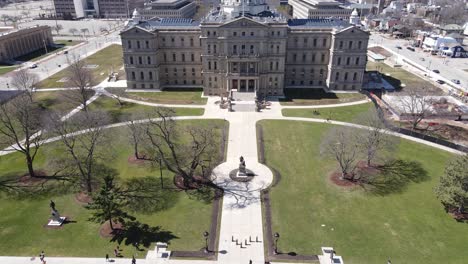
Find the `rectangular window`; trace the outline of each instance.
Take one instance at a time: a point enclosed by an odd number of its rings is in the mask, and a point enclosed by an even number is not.
[[[358,41],[358,49],[361,49],[362,47],[362,41]]]
[[[140,46],[140,41],[137,41],[137,49],[138,49],[142,48]]]
[[[130,57],[130,64],[134,64],[134,62],[133,57]]]
[[[193,38],[190,38],[190,46],[194,46],[194,42]]]
[[[208,70],[211,70],[211,61],[209,61],[208,64]]]
[[[336,72],[335,79],[335,81],[338,81],[339,79],[339,72]]]
[[[360,59],[358,56],[355,61],[355,65],[359,65]]]
[[[325,60],[325,55],[323,52],[321,55],[321,62],[324,62]]]
[[[315,37],[313,40],[313,47],[316,47],[317,45],[317,40]]]
[[[148,56],[147,59],[147,64],[149,64],[150,66],[151,62],[151,57]]]
[[[149,72],[149,80],[153,80],[153,73],[151,72]]]
[[[323,39],[323,43],[322,46],[325,47],[327,46],[327,39]]]
[[[217,52],[217,46],[215,45],[213,45],[213,50],[214,52],[212,53],[216,54]]]
[[[315,62],[316,56],[316,55],[314,52],[312,55],[312,62]]]
[[[149,41],[145,41],[146,45],[146,48],[149,49]]]
[[[350,65],[350,57],[348,57],[346,61],[346,65]]]
[[[337,65],[340,65],[341,63],[341,58],[340,56],[337,60]]]
[[[142,57],[140,56],[139,55],[138,60],[139,64],[142,64]]]
[[[185,54],[182,54],[182,62],[185,62]]]
[[[344,77],[345,82],[348,78],[348,72],[346,72],[344,76]]]
[[[340,41],[339,44],[339,49],[342,49],[343,47],[343,41]]]
[[[214,70],[217,70],[217,63],[218,62],[214,61]]]
[[[132,80],[135,80],[136,78],[135,72],[132,72]]]
[[[293,61],[295,62],[297,58],[297,55],[295,54],[293,54]]]
[[[353,75],[353,79],[354,81],[357,80],[357,73],[354,73]]]
[[[303,42],[304,40],[304,45],[307,45],[308,41],[308,38],[304,38]]]
[[[302,61],[305,62],[306,60],[306,56],[305,52],[302,56]]]
[[[164,52],[163,57],[164,62],[167,62],[167,54],[165,53]]]
[[[274,70],[273,69],[273,62],[270,62],[270,71]]]
[[[237,54],[237,45],[233,45],[233,54]]]
[[[353,41],[349,41],[348,45],[349,43],[348,48],[351,49],[352,49],[353,43]]]
[[[176,60],[176,54],[175,53],[171,54],[174,56],[172,56],[173,58],[173,62],[177,61]]]
[[[140,72],[140,79],[143,80],[144,80],[144,73],[142,72]]]
[[[279,70],[279,62],[277,60],[276,64],[275,68],[277,69],[275,70]]]
[[[194,62],[194,54],[191,54],[191,61]]]
[[[130,50],[132,47],[132,43],[129,39],[127,42],[127,45]]]

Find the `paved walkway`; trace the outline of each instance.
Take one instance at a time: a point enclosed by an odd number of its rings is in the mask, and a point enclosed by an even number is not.
[[[291,107],[283,107],[277,102],[272,102],[271,107],[260,112],[229,112],[225,109],[221,109],[215,103],[219,98],[210,96],[206,106],[195,106],[206,110],[203,116],[175,117],[176,120],[202,119],[226,119],[229,123],[229,137],[226,162],[221,164],[214,169],[213,174],[214,182],[226,190],[223,198],[222,215],[220,227],[218,254],[218,261],[177,260],[162,260],[155,262],[150,262],[139,258],[136,263],[151,264],[163,263],[186,264],[211,264],[215,263],[226,264],[247,264],[251,259],[253,264],[265,264],[260,191],[272,183],[273,175],[269,168],[258,162],[256,135],[256,123],[260,120],[268,119],[273,120],[286,120],[306,122],[326,123],[347,126],[362,129],[371,129],[364,126],[355,124],[330,120],[292,117],[282,117],[281,108],[293,108]],[[229,173],[238,167],[240,155],[245,158],[247,169],[253,171],[255,175],[251,181],[246,183],[235,182],[229,177]],[[89,264],[104,263],[104,258],[51,258],[47,257],[47,264],[63,263],[72,264],[78,263]],[[438,148],[453,153],[461,154],[461,152],[433,143],[393,132],[388,132],[396,136]],[[33,261],[26,257],[0,257],[0,263],[16,264],[31,263],[40,263],[37,258]],[[110,84],[102,83],[96,89],[95,101],[101,94],[113,96],[103,89]],[[126,121],[106,126],[104,128],[112,128],[126,125]],[[118,259],[115,263],[131,263],[131,259]],[[182,106],[150,104],[152,106],[187,107],[186,105]],[[368,102],[364,100],[341,105],[349,105]],[[65,119],[79,111],[79,107],[68,114]],[[47,139],[45,143],[59,140],[59,137]],[[148,103],[130,99],[129,102],[144,104]],[[87,133],[86,129],[72,134],[76,135]],[[0,156],[7,154],[11,151],[0,151]],[[140,120],[141,124],[149,120]]]

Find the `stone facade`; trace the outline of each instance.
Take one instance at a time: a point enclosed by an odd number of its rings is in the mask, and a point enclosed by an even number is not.
[[[26,28],[18,30],[16,29],[0,33],[0,61],[7,61],[12,60],[18,57],[29,53],[53,44],[51,29],[49,26],[35,26],[37,27]]]
[[[362,84],[366,61],[367,46],[369,34],[343,20],[324,20],[299,19],[287,21],[279,17],[252,17],[242,16],[231,19],[213,16],[205,18],[201,23],[188,19],[163,19],[152,21],[133,21],[121,34],[128,87],[133,88],[167,89],[188,87],[202,87],[206,95],[224,95],[229,91],[235,89],[242,92],[255,92],[259,95],[283,95],[284,89],[293,88],[309,88],[339,90],[359,90]]]

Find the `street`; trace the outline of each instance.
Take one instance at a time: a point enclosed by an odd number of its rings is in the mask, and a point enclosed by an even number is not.
[[[404,39],[396,39],[376,33],[372,33],[370,37],[369,44],[382,46],[395,52],[407,58],[431,71],[436,70],[440,70],[440,75],[450,81],[454,79],[460,80],[460,86],[464,87],[465,92],[468,88],[468,58],[450,58],[440,57],[436,55],[432,55],[427,52],[423,52],[421,48],[416,48],[416,51],[412,51],[407,49],[409,45],[409,41]],[[436,80],[440,78],[438,74],[432,72],[431,75]],[[396,47],[401,45],[402,49]]]
[[[65,68],[68,67],[67,58],[73,58],[78,55],[82,59],[112,44],[116,43],[120,44],[119,29],[107,35],[104,35],[92,38],[88,38],[88,40],[82,44],[75,47],[71,47],[67,55],[60,51],[59,55],[52,55],[34,63],[38,65],[38,67],[34,69],[30,69],[30,72],[37,74],[39,80],[43,80]],[[10,86],[11,77],[14,71],[0,77],[0,90],[11,90],[16,88]],[[26,62],[22,68],[27,68],[33,63],[31,62]]]

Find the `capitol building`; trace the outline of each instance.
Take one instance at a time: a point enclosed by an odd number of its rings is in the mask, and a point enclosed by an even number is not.
[[[337,19],[286,19],[273,10],[262,0],[223,0],[220,7],[213,10],[199,22],[188,18],[155,18],[145,21],[136,10],[132,19],[121,33],[124,61],[128,88],[139,89],[169,89],[203,87],[205,95],[224,95],[233,90],[240,92],[254,92],[260,96],[282,96],[285,89],[299,88],[334,90],[361,90],[364,75],[369,34],[351,23],[357,20],[352,16],[349,20]]]

